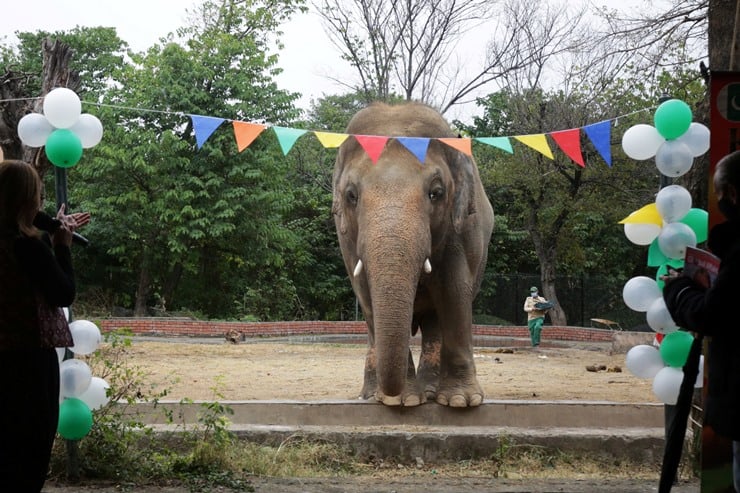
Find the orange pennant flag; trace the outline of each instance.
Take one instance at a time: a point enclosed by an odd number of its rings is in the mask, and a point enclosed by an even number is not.
[[[561,131],[551,132],[550,135],[562,150],[568,156],[581,167],[585,167],[581,150],[580,133],[580,129],[570,129]]]
[[[233,128],[238,150],[238,152],[242,152],[246,148],[253,142],[266,127],[264,125],[249,123],[250,122],[233,121]]]
[[[370,158],[373,164],[376,164],[389,138],[384,136],[353,135],[357,141],[358,141]]]
[[[468,138],[438,138],[438,140],[455,149],[469,156],[472,156],[472,139]]]

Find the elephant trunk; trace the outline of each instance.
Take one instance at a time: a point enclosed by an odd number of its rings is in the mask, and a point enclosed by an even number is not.
[[[366,246],[363,257],[365,261],[374,317],[375,351],[377,360],[376,372],[379,390],[386,396],[398,396],[403,393],[409,365],[409,347],[414,304],[418,283],[429,253],[430,245],[429,228],[421,226],[416,228],[407,221],[398,221],[397,228],[389,228],[390,224],[386,220],[376,233],[369,229],[367,237],[372,239]]]

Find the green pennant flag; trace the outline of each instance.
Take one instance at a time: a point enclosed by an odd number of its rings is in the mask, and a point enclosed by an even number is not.
[[[295,128],[289,128],[277,126],[272,126],[284,155],[287,155],[294,145],[298,138],[308,131]]]

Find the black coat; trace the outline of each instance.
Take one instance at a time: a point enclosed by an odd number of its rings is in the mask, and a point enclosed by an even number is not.
[[[710,238],[710,247],[721,259],[719,274],[713,286],[706,290],[686,276],[666,283],[663,294],[668,310],[677,325],[691,331],[710,336],[707,357],[708,384],[705,414],[705,423],[710,425],[719,434],[734,440],[740,440],[740,255],[740,224],[724,223],[713,229]]]

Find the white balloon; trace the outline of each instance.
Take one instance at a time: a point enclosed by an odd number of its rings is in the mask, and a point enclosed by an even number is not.
[[[653,382],[653,391],[657,398],[665,404],[675,405],[677,401],[683,377],[683,371],[681,368],[667,367],[660,370],[655,376]]]
[[[649,379],[654,377],[665,365],[661,357],[658,349],[649,345],[638,345],[630,349],[627,353],[625,363],[627,368],[631,373],[639,378]]]
[[[67,88],[56,88],[51,91],[45,96],[43,104],[43,111],[45,116],[52,125],[57,128],[71,128],[78,120],[81,113],[81,101],[75,92]]]
[[[624,233],[628,240],[634,244],[643,246],[650,245],[658,236],[662,228],[656,224],[648,223],[624,223]]]
[[[83,361],[76,359],[69,359],[64,361],[60,365],[60,387],[62,396],[67,397],[78,397],[87,390],[90,384],[92,377],[91,371],[88,365]]]
[[[68,307],[63,307],[63,312],[66,320],[69,321],[69,311]]]
[[[695,247],[697,243],[696,233],[688,225],[679,222],[675,222],[664,225],[658,237],[658,245],[661,252],[667,257],[673,259],[683,259],[685,255],[685,251],[688,246]]]
[[[656,165],[659,171],[664,175],[670,177],[680,177],[689,171],[693,163],[693,156],[688,146],[682,142],[675,140],[670,140],[663,143],[659,148],[655,156]]]
[[[666,334],[677,331],[678,329],[668,310],[663,297],[661,296],[652,302],[646,313],[647,324],[657,333]]]
[[[661,292],[655,280],[646,276],[638,276],[628,280],[623,289],[623,298],[627,306],[634,311],[642,312],[646,312],[653,301],[662,296]]]
[[[92,353],[97,350],[101,342],[101,334],[99,328],[92,322],[85,320],[76,320],[69,325],[74,344],[71,350],[76,354],[86,355]]]
[[[644,160],[649,159],[656,155],[657,150],[665,140],[654,126],[644,124],[638,124],[628,129],[624,134],[622,140],[622,146],[625,153],[628,157],[638,160]]]
[[[78,121],[69,129],[79,137],[83,148],[90,148],[95,146],[102,140],[103,130],[102,124],[98,118],[90,114],[85,113],[80,115]]]
[[[19,137],[24,145],[31,147],[41,147],[45,145],[47,139],[54,129],[54,128],[44,115],[37,113],[31,113],[22,117],[18,123],[17,128]]]
[[[705,125],[696,122],[692,122],[688,130],[676,140],[677,140],[687,145],[694,157],[699,157],[708,151],[710,146],[710,130]]]
[[[99,409],[106,405],[110,400],[107,394],[107,391],[110,387],[108,383],[103,379],[98,377],[92,377],[90,384],[87,390],[81,394],[78,398],[87,404],[90,409],[93,410]]]
[[[61,364],[64,360],[64,359],[66,352],[66,348],[55,348],[57,355],[58,359],[58,363]]]
[[[657,195],[655,201],[656,207],[664,222],[669,223],[676,222],[682,219],[690,211],[692,204],[692,197],[688,190],[678,185],[668,185],[660,190]]]

